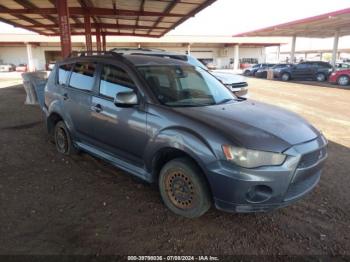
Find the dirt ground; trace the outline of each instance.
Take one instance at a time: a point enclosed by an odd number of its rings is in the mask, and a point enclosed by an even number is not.
[[[180,254],[203,255],[248,254],[271,255],[283,254],[294,255],[350,255],[350,125],[350,90],[255,79],[249,79],[250,93],[251,98],[285,107],[302,115],[323,131],[329,141],[329,157],[320,183],[310,195],[292,206],[269,213],[257,214],[229,214],[212,209],[203,217],[193,220],[178,217],[165,208],[156,189],[135,179],[123,172],[85,154],[72,158],[62,156],[56,153],[54,145],[48,142],[39,107],[24,105],[25,94],[22,86],[9,79],[0,81],[0,250],[0,254],[92,254],[153,255]]]

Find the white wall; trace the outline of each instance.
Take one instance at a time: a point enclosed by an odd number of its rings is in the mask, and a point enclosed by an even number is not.
[[[12,63],[16,65],[23,63],[27,64],[28,63],[27,56],[26,47],[0,47],[0,59],[2,63]]]

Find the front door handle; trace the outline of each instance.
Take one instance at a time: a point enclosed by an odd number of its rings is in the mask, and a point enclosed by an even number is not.
[[[67,100],[69,98],[67,93],[65,93],[62,95],[64,100]]]
[[[102,106],[99,104],[97,104],[93,106],[92,105],[91,110],[92,110],[98,113],[102,111]]]

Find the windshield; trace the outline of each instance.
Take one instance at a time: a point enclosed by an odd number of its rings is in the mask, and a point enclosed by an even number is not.
[[[197,59],[189,55],[187,56],[188,60],[188,63],[194,66],[197,66],[204,69],[207,69],[207,67],[201,62]]]
[[[203,106],[214,105],[228,102],[237,98],[220,82],[214,77],[206,71],[199,67],[187,66],[161,65],[163,66],[139,66],[138,69],[141,73],[160,103],[168,106],[177,107],[183,107],[188,106],[192,107],[197,106]]]

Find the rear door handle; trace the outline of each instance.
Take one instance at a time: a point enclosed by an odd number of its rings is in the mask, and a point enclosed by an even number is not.
[[[62,95],[64,100],[67,100],[69,98],[67,93],[65,93]]]
[[[93,106],[92,105],[91,110],[92,110],[98,113],[102,111],[102,106],[99,104],[97,104]]]

